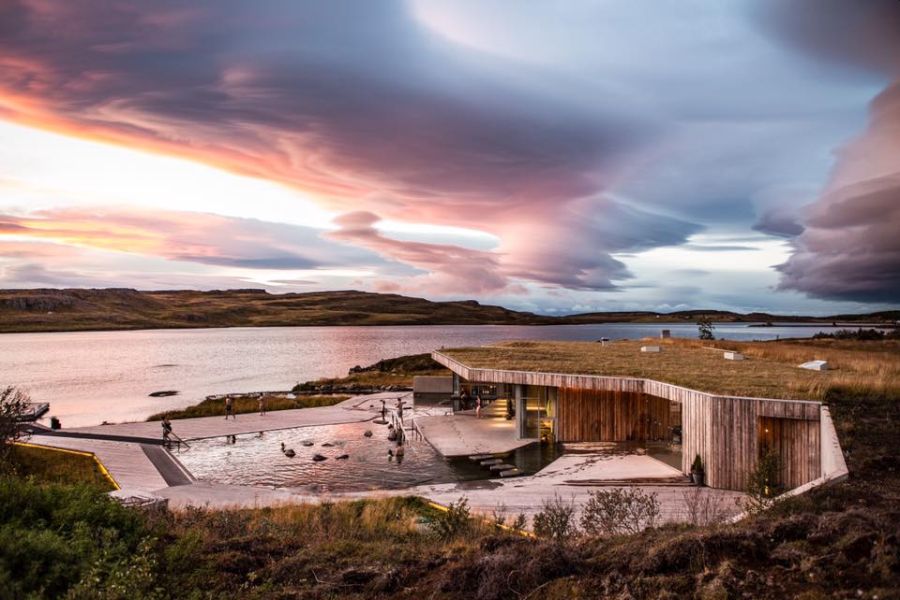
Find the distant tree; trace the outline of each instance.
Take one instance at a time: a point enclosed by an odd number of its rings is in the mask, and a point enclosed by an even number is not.
[[[715,338],[713,332],[715,328],[711,320],[707,319],[701,319],[697,321],[698,327],[699,339],[704,340],[714,340]]]
[[[26,409],[30,399],[26,393],[12,386],[0,389],[0,467],[7,466],[12,443],[20,437],[19,418]]]

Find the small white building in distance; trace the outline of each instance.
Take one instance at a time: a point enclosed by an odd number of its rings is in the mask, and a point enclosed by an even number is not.
[[[829,366],[827,361],[821,360],[815,360],[809,361],[798,366],[804,369],[818,371],[824,371],[829,370]]]
[[[639,350],[643,353],[659,353],[661,350],[660,346],[648,345],[650,346],[642,346]]]

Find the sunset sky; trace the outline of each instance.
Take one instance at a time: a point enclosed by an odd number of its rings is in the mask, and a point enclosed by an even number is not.
[[[539,0],[280,1],[218,0],[186,3],[162,1],[4,0],[0,4],[0,284],[4,288],[61,287],[129,287],[144,289],[262,287],[274,292],[350,289],[386,291],[437,299],[474,299],[543,313],[704,308],[813,314],[866,311],[900,307],[900,2],[893,0]]]

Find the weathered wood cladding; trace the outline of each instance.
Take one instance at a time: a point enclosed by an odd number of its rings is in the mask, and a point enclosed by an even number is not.
[[[491,383],[513,383],[621,394],[642,394],[680,403],[682,419],[682,471],[688,472],[695,456],[700,455],[706,474],[706,483],[712,487],[739,490],[745,489],[749,473],[756,467],[759,453],[758,426],[760,417],[797,421],[794,425],[781,425],[787,436],[780,446],[793,465],[785,475],[787,487],[793,487],[817,477],[820,472],[819,432],[821,403],[808,401],[722,396],[649,379],[472,368],[439,352],[433,352],[433,358],[467,380]],[[566,424],[564,433],[567,437],[578,431],[575,425]]]
[[[797,487],[820,476],[821,472],[820,441],[820,428],[816,422],[781,418],[759,417],[757,442],[759,457],[769,450],[773,450],[779,458],[779,483],[787,489]]]
[[[576,388],[559,388],[557,403],[558,410],[556,438],[560,442],[604,442],[643,441],[668,439],[671,432],[670,401],[660,398],[639,393],[587,390]]]

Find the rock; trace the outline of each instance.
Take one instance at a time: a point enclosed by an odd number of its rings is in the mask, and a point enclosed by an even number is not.
[[[335,444],[328,442],[326,442],[321,444],[322,447],[333,447],[334,445]]]
[[[320,454],[314,454],[312,458],[313,461],[318,462],[326,460],[328,458]]]
[[[335,458],[338,460],[342,460],[349,459],[349,454],[343,454]]]
[[[364,432],[364,436],[368,438],[371,438],[373,434],[371,430],[367,430]]]
[[[162,391],[154,391],[149,394],[150,397],[167,397],[176,395],[180,392],[173,390],[166,390]]]
[[[310,447],[314,445],[315,444],[311,441],[306,441],[302,442],[302,445],[306,447]]]

